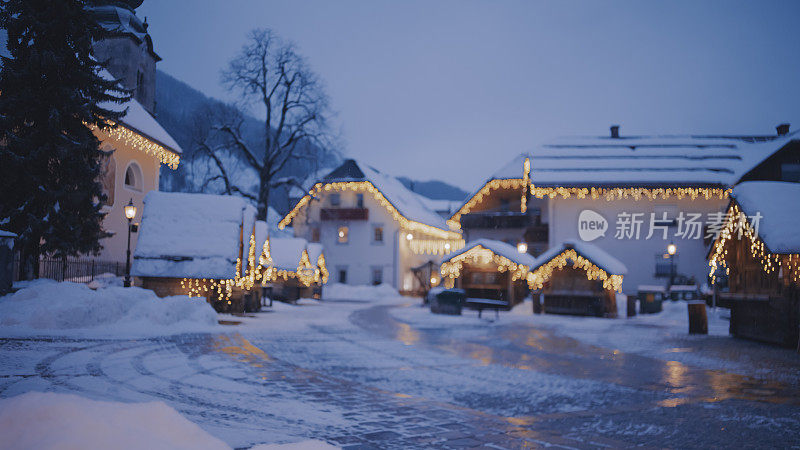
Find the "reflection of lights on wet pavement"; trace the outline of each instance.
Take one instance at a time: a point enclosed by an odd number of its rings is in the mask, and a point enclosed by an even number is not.
[[[685,377],[688,371],[688,367],[685,365],[677,361],[667,361],[664,367],[664,381],[674,388],[684,387],[686,383]]]
[[[418,331],[413,330],[407,323],[397,322],[398,327],[396,337],[401,342],[406,345],[412,345],[420,340]]]

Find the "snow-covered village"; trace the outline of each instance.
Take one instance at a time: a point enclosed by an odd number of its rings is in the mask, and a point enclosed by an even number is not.
[[[434,1],[0,0],[0,449],[241,449],[800,448],[800,105],[800,3],[684,0]]]

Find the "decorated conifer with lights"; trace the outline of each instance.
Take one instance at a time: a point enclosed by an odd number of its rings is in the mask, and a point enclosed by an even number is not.
[[[99,240],[103,236],[101,207],[102,191],[98,179],[101,171],[99,141],[92,132],[93,127],[105,129],[125,114],[97,106],[105,102],[123,103],[129,100],[130,93],[117,87],[117,82],[100,77],[101,64],[93,58],[92,42],[101,37],[101,28],[95,23],[82,0],[6,0],[0,3],[0,26],[8,31],[7,50],[11,57],[3,57],[0,75],[0,202],[0,227],[18,234],[26,270],[24,275],[38,275],[36,260],[43,253],[61,256],[98,252]]]

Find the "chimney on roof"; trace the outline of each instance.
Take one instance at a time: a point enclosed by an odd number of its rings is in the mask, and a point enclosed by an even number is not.
[[[610,126],[610,132],[611,138],[619,138],[619,130],[620,126],[618,125],[614,125]]]
[[[790,129],[790,124],[788,123],[784,123],[777,126],[776,127],[777,135],[780,136],[784,136],[788,134]]]

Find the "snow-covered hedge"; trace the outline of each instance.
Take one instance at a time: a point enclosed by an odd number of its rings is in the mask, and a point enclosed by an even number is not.
[[[0,297],[0,335],[15,334],[63,334],[78,330],[87,330],[115,334],[137,334],[153,335],[206,330],[217,325],[217,314],[205,300],[183,296],[159,298],[151,291],[139,288],[110,287],[93,290],[83,284],[45,280],[38,280],[28,284],[16,293]]]

